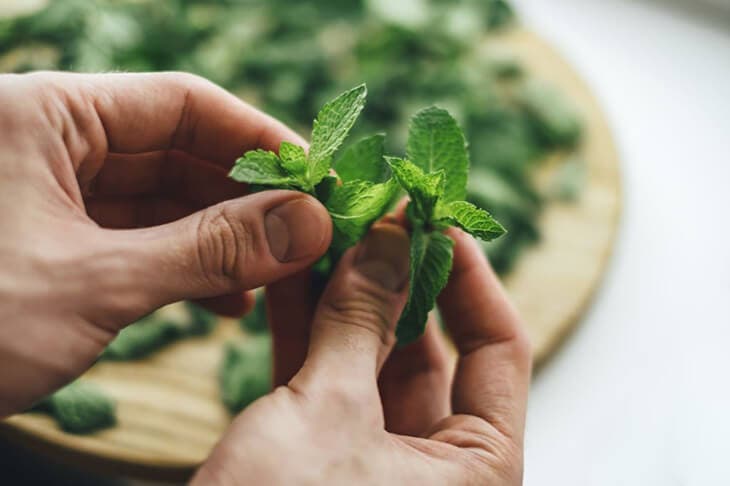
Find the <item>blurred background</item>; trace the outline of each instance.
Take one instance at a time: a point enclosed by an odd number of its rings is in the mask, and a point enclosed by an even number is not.
[[[526,443],[525,485],[729,485],[730,472],[724,457],[730,426],[730,390],[726,376],[730,369],[730,231],[727,214],[730,205],[730,0],[593,0],[353,1],[284,2],[228,1],[84,1],[0,0],[0,72],[63,68],[84,71],[181,69],[203,74],[306,133],[318,106],[332,95],[365,79],[371,99],[359,129],[362,134],[387,129],[391,151],[402,151],[408,116],[422,105],[437,102],[456,114],[468,134],[474,171],[470,197],[491,209],[511,233],[485,249],[500,272],[507,276],[524,249],[540,243],[539,211],[554,200],[579,202],[583,173],[580,149],[585,122],[571,104],[571,94],[532,75],[494,39],[516,22],[535,32],[558,49],[590,87],[604,111],[620,153],[622,180],[622,215],[611,261],[596,296],[577,329],[535,375],[529,409]],[[19,449],[0,438],[0,466],[12,476],[9,484],[127,484],[126,480],[95,476]],[[532,176],[538,165],[558,153],[565,167],[548,186],[536,184]]]

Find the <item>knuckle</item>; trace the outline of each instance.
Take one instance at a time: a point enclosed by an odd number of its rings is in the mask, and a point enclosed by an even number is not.
[[[166,76],[170,81],[183,90],[187,90],[201,84],[212,84],[211,82],[200,76],[192,73],[181,71],[172,71],[167,73],[162,74],[162,76]]]
[[[513,340],[513,345],[514,361],[523,365],[525,368],[530,369],[532,366],[533,349],[531,339],[525,327],[520,325],[515,332]]]
[[[354,326],[361,328],[375,335],[385,347],[393,344],[395,339],[393,329],[395,322],[395,303],[392,295],[386,291],[376,286],[363,283],[346,282],[328,298],[323,299],[321,310],[321,318],[326,321],[337,325]]]
[[[232,216],[223,206],[210,208],[203,212],[197,227],[197,250],[198,262],[201,273],[208,280],[217,284],[222,280],[234,289],[243,279],[245,262],[249,261],[256,254],[255,232],[250,222]]]
[[[465,468],[470,474],[471,478],[482,484],[488,480],[490,484],[521,484],[523,465],[523,458],[522,447],[514,441],[502,434],[489,423],[478,417],[466,415],[455,415],[443,421],[438,425],[439,430],[430,436],[431,439],[448,443],[468,452],[463,458]]]

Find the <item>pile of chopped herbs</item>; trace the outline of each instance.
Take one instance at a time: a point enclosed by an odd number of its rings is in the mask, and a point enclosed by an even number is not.
[[[368,101],[348,140],[333,162],[340,181],[326,174],[319,180],[309,172],[291,188],[305,191],[348,211],[352,196],[379,192],[374,199],[384,200],[404,186],[413,201],[409,210],[417,258],[430,251],[443,256],[450,246],[438,236],[445,225],[458,224],[468,203],[485,208],[510,232],[484,245],[494,267],[500,274],[510,271],[523,249],[539,241],[538,215],[548,199],[574,200],[580,192],[582,166],[576,157],[570,157],[555,185],[545,193],[536,188],[532,176],[536,166],[554,153],[572,154],[581,142],[582,122],[572,105],[558,89],[531,76],[517,58],[502,47],[491,49],[490,34],[515,24],[514,12],[506,0],[168,0],[50,0],[42,9],[11,18],[0,18],[0,72],[21,72],[43,68],[91,72],[180,70],[196,73],[217,83],[304,133],[322,104],[355,85],[367,83]],[[246,333],[257,335],[249,345],[233,343],[226,347],[220,374],[223,401],[235,412],[269,389],[270,349],[263,300],[259,297],[255,312],[241,322]],[[443,116],[451,114],[467,139],[470,164],[466,190],[446,188],[418,164],[418,147],[411,147],[415,124]],[[188,307],[189,318],[176,321],[155,313],[124,330],[102,355],[105,360],[139,359],[176,340],[207,333],[214,320],[196,307]],[[77,431],[93,430],[92,422],[108,426],[114,408],[101,396],[84,405],[96,392],[82,389],[57,397],[55,410],[63,410],[78,397],[79,406],[98,411],[94,420],[65,427]],[[368,213],[364,225],[335,224],[335,239],[327,257],[335,261],[339,253],[357,241],[374,217]],[[421,323],[422,309],[415,318],[409,301],[398,338],[406,342],[421,334],[418,325],[402,326],[404,318]],[[285,146],[278,160],[294,172],[303,155],[297,146]],[[364,156],[384,161],[369,166],[369,174],[358,173]],[[429,178],[433,190],[441,184],[440,203],[429,203]],[[411,115],[424,106],[442,106],[421,111],[411,120]],[[326,272],[332,262],[324,260],[318,265]],[[347,185],[349,193],[334,188]],[[383,158],[386,153],[406,156]],[[412,299],[419,289],[410,288]]]

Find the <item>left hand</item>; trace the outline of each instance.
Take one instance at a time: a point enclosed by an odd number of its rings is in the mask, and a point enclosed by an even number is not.
[[[195,76],[179,73],[78,75],[63,72],[0,76],[0,285],[0,417],[23,410],[85,371],[109,342],[127,324],[165,304],[196,297],[223,314],[241,314],[249,304],[244,292],[302,270],[324,253],[331,238],[331,221],[324,207],[310,196],[290,191],[270,191],[245,197],[245,187],[226,178],[235,158],[253,147],[277,151],[281,140],[305,144],[294,132],[213,84]]]

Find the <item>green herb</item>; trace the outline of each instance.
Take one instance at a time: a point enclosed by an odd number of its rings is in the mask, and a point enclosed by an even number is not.
[[[219,381],[222,400],[231,413],[236,413],[271,390],[271,338],[267,335],[257,335],[239,343],[227,343],[224,350],[224,354],[219,373]]]
[[[34,406],[31,410],[49,413],[55,418],[61,428],[68,432],[76,434],[87,434],[116,424],[116,406],[114,401],[96,385],[87,382],[75,381],[57,391]]]
[[[150,316],[123,329],[118,335],[107,347],[101,355],[101,359],[117,361],[124,361],[142,358],[147,356],[182,336],[183,332],[179,325],[169,320],[158,320]]]
[[[269,329],[268,325],[264,292],[261,291],[257,293],[254,307],[251,312],[240,320],[240,323],[243,329],[252,334],[256,334],[268,332]]]
[[[100,359],[116,361],[124,361],[144,358],[176,340],[188,337],[205,335],[211,332],[217,320],[216,316],[198,305],[191,302],[185,302],[185,315],[180,317],[171,317],[160,311],[155,312],[124,328],[102,353]]]
[[[453,242],[440,232],[450,226],[457,226],[486,241],[499,237],[506,231],[489,213],[465,200],[469,163],[465,137],[456,120],[444,109],[432,107],[421,110],[411,120],[407,148],[407,160],[383,155],[384,135],[376,135],[359,141],[344,152],[335,167],[342,167],[344,175],[323,177],[329,170],[331,161],[364,107],[366,90],[363,84],[344,93],[324,105],[314,123],[310,153],[305,161],[303,150],[289,144],[281,146],[279,156],[267,151],[266,169],[251,170],[252,159],[260,155],[261,150],[248,152],[236,162],[229,176],[240,182],[254,183],[271,187],[290,187],[311,193],[312,185],[323,184],[313,194],[321,199],[330,214],[334,229],[329,255],[335,259],[345,250],[362,239],[373,222],[384,214],[402,187],[411,197],[407,212],[412,228],[409,298],[396,332],[400,344],[408,343],[422,334],[429,312],[434,306],[436,298],[445,285],[451,268]],[[391,177],[384,166],[384,160],[391,169]]]
[[[336,257],[363,237],[372,223],[384,214],[397,194],[398,186],[391,178],[379,183],[384,172],[382,158],[382,137],[375,136],[350,148],[339,160],[344,160],[345,173],[352,178],[343,182],[335,177],[327,176],[331,168],[334,154],[341,146],[365,105],[366,85],[360,85],[343,93],[324,105],[314,121],[312,132],[312,143],[307,156],[302,148],[286,142],[282,143],[278,155],[260,150],[249,151],[237,160],[229,176],[237,181],[275,188],[292,188],[315,195],[322,201],[332,217],[334,232],[331,253]]]
[[[486,242],[505,234],[505,230],[488,212],[460,199],[465,197],[469,162],[465,138],[459,126],[447,111],[432,106],[420,111],[413,117],[410,125],[407,154],[410,160],[394,158],[387,158],[396,178],[409,194],[411,199],[406,211],[413,231],[411,243],[410,288],[409,298],[396,330],[399,344],[407,344],[421,335],[426,324],[428,312],[434,307],[436,298],[446,284],[452,264],[453,254],[453,242],[440,232],[450,226],[457,226]]]

